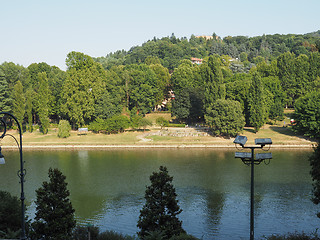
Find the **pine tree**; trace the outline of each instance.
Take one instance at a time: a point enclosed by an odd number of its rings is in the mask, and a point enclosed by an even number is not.
[[[185,232],[182,227],[182,222],[178,219],[177,215],[182,212],[178,204],[177,195],[174,188],[172,183],[173,177],[169,176],[168,172],[166,167],[160,166],[160,172],[154,172],[150,177],[151,185],[147,187],[145,194],[146,203],[140,212],[139,220],[137,225],[141,232],[138,232],[138,236],[143,239],[147,236],[155,232],[160,232],[164,239],[168,239],[173,236],[177,236]]]
[[[36,190],[37,198],[35,202],[36,204],[36,209],[35,220],[32,224],[33,233],[35,239],[53,239],[58,240],[71,239],[72,230],[75,226],[76,222],[74,218],[74,210],[72,206],[71,202],[69,198],[69,192],[67,189],[67,184],[65,181],[66,177],[57,169],[49,168],[49,182],[43,182],[43,186]]]

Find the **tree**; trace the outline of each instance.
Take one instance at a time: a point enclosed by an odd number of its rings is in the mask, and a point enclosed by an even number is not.
[[[7,82],[4,76],[2,75],[0,70],[0,111],[3,111],[10,112],[11,108],[11,99],[9,97],[9,91]]]
[[[314,150],[312,154],[309,158],[311,169],[310,173],[313,181],[313,193],[312,202],[317,205],[320,203],[320,146],[319,142],[315,148],[314,146]],[[320,218],[320,212],[316,215]]]
[[[106,132],[110,134],[111,133],[115,133],[124,132],[124,130],[130,126],[130,121],[128,117],[123,115],[114,115],[114,116],[106,120],[105,124]]]
[[[152,232],[158,231],[163,233],[164,239],[168,239],[173,236],[178,235],[185,232],[182,227],[182,222],[178,219],[177,215],[182,212],[178,204],[177,195],[174,188],[172,183],[173,177],[169,176],[167,168],[163,166],[160,166],[160,172],[154,172],[150,177],[151,185],[147,187],[145,194],[145,198],[146,202],[141,211],[137,225],[141,232],[138,232],[138,236],[142,239]]]
[[[21,228],[21,221],[20,200],[15,196],[11,196],[11,194],[7,192],[3,191],[0,191],[0,200],[1,198],[0,205],[0,237],[3,238],[8,238],[7,234],[11,232],[13,232],[18,233],[18,232]]]
[[[26,95],[26,110],[25,108],[27,120],[28,123],[27,128],[29,132],[32,132],[33,130],[33,112],[34,92],[32,88],[28,88],[25,95]]]
[[[49,168],[49,182],[43,182],[42,186],[36,192],[36,210],[35,219],[32,224],[33,234],[35,239],[53,239],[58,240],[71,239],[72,231],[75,226],[76,222],[74,218],[74,210],[72,206],[71,202],[69,198],[69,192],[67,189],[67,184],[65,181],[66,177],[57,169]]]
[[[249,124],[254,127],[255,132],[258,132],[260,128],[264,125],[266,117],[265,116],[265,112],[263,102],[263,88],[261,80],[261,78],[258,72],[254,72],[253,74],[252,83],[250,87],[249,93],[250,93],[248,100],[248,102]]]
[[[22,83],[18,80],[14,87],[13,92],[13,100],[12,109],[13,113],[16,117],[21,126],[22,126],[24,118],[25,110],[25,98],[24,96]]]
[[[200,68],[201,74],[205,84],[204,99],[204,105],[205,109],[206,109],[213,104],[212,103],[218,99],[224,99],[226,94],[225,87],[223,83],[223,75],[221,70],[221,66],[220,64],[217,56],[210,56],[208,60],[208,63],[203,64]]]
[[[156,124],[162,127],[160,128],[162,129],[163,127],[167,127],[169,125],[169,121],[167,120],[163,117],[158,117],[156,120]]]
[[[58,137],[61,138],[66,138],[70,136],[71,127],[68,121],[66,120],[60,120],[58,128]]]
[[[95,116],[95,108],[98,100],[100,100],[103,93],[106,89],[106,73],[100,64],[93,61],[90,56],[75,52],[70,52],[66,61],[68,67],[66,79],[63,83],[61,95],[61,112],[65,117],[69,119],[72,124],[73,128],[79,127],[90,122]]]
[[[107,91],[105,91],[101,97],[101,98],[97,100],[97,103],[95,109],[95,116],[99,118],[106,119],[111,118],[112,116],[121,114],[122,108],[120,95],[118,94],[114,96],[113,96]]]
[[[186,87],[186,89],[178,91],[179,92],[175,94],[175,98],[173,102],[172,103],[172,116],[174,116],[181,120],[187,121],[188,118],[190,114],[191,103],[190,102],[190,97],[188,89]]]
[[[296,124],[294,127],[294,130],[303,134],[306,136],[313,138],[320,139],[320,92],[316,91],[310,93],[303,97],[299,98],[296,102],[294,106],[295,108],[295,116],[294,116]]]
[[[44,72],[38,74],[39,87],[38,92],[36,98],[36,107],[39,118],[40,124],[40,129],[42,133],[46,134],[48,133],[49,125],[50,125],[49,118],[49,98],[50,100],[47,76],[45,72]]]
[[[236,101],[219,99],[213,103],[207,110],[207,114],[205,116],[206,122],[209,126],[211,131],[216,135],[221,135],[234,137],[240,132],[242,131],[245,124],[245,119],[242,113],[242,109],[240,103]]]

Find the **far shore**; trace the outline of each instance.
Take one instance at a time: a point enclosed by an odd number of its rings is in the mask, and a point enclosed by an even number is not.
[[[66,138],[59,138],[57,135],[57,129],[49,129],[48,134],[43,134],[38,131],[31,132],[23,132],[23,150],[71,150],[86,149],[90,150],[133,149],[226,149],[235,149],[234,138],[223,137],[219,136],[213,136],[202,128],[190,127],[186,128],[165,128],[155,127],[145,130],[129,130],[122,133],[116,134],[93,133],[89,131],[86,135],[81,135],[76,131],[71,131],[70,137]],[[254,145],[255,138],[271,138],[272,142],[271,149],[312,149],[316,144],[316,142],[303,136],[298,135],[292,131],[291,126],[284,127],[282,121],[276,125],[265,125],[256,134],[252,128],[245,128],[240,135],[247,136],[248,140],[246,146]],[[0,143],[1,147],[14,150],[17,149],[17,144],[13,138],[8,136],[2,139]],[[14,130],[10,130],[10,135],[15,136],[18,140],[18,133]]]
[[[160,149],[164,148],[171,149],[235,149],[235,144],[226,145],[192,144],[188,145],[184,144],[178,145],[171,145],[167,144],[167,145],[162,144],[156,145],[142,145],[136,144],[138,145],[29,145],[23,146],[23,150],[101,150],[124,149]],[[270,148],[275,149],[312,149],[315,144],[307,144],[303,145],[271,145]],[[13,150],[17,148],[17,146],[9,145],[11,146],[2,146],[2,148],[7,149]],[[269,148],[267,145],[265,148]]]

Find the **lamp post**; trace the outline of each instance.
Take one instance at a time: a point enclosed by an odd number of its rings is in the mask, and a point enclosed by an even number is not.
[[[26,171],[24,168],[24,164],[22,150],[22,135],[21,126],[18,121],[16,117],[10,113],[6,112],[0,112],[0,115],[4,115],[3,116],[0,120],[1,123],[4,127],[2,135],[1,134],[0,139],[4,138],[6,136],[10,136],[14,139],[17,144],[19,149],[20,163],[20,169],[18,172],[18,177],[20,178],[21,192],[20,201],[21,199],[21,238],[19,239],[26,239],[25,224],[25,206],[24,199],[25,201],[24,190],[24,177],[26,173]],[[7,125],[6,121],[5,116],[8,116],[12,118],[16,123],[18,127],[20,138],[18,143],[18,141],[13,135],[6,133],[7,129]],[[1,146],[0,149],[0,163],[3,164],[5,163],[4,157],[1,152]]]
[[[250,205],[250,240],[254,240],[254,165],[259,164],[266,159],[272,159],[272,153],[257,153],[255,158],[254,154],[254,150],[257,149],[262,149],[267,145],[271,146],[270,145],[272,144],[272,140],[270,138],[266,138],[262,139],[262,138],[255,139],[255,146],[245,146],[245,145],[247,141],[247,137],[245,136],[237,136],[234,141],[235,144],[239,144],[243,149],[249,149],[252,151],[248,152],[236,152],[235,154],[235,158],[240,158],[244,164],[252,166],[251,167],[251,184]]]

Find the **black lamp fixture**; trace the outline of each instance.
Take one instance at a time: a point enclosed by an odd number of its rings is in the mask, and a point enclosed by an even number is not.
[[[0,112],[0,116],[3,115],[3,116],[0,120],[0,124],[4,125],[3,126],[3,132],[1,136],[0,135],[0,139],[2,139],[6,136],[8,136],[12,137],[15,141],[19,149],[20,163],[20,169],[18,172],[18,177],[20,178],[21,194],[20,198],[21,202],[21,239],[25,240],[26,238],[25,223],[25,206],[24,199],[25,201],[24,190],[24,181],[25,183],[24,177],[26,174],[26,170],[24,169],[24,165],[22,147],[22,133],[21,126],[16,117],[10,113],[6,112]],[[20,136],[19,141],[12,135],[8,133],[7,132],[7,118],[5,117],[9,117],[14,120],[18,127],[19,135]],[[0,164],[5,164],[5,160],[3,155],[1,151],[1,146],[0,149]]]
[[[255,158],[254,151],[256,149],[263,149],[267,144],[269,148],[272,143],[272,142],[271,138],[259,138],[255,139],[255,146],[245,146],[245,145],[247,141],[247,137],[245,136],[237,136],[234,141],[235,144],[239,144],[242,148],[243,149],[249,149],[252,151],[248,152],[236,152],[235,154],[235,158],[240,158],[244,164],[252,166],[251,167],[251,196],[250,200],[251,204],[250,209],[250,240],[254,240],[254,165],[260,164],[263,161],[267,159],[272,159],[272,153],[257,153]],[[266,150],[268,151],[270,148]]]

